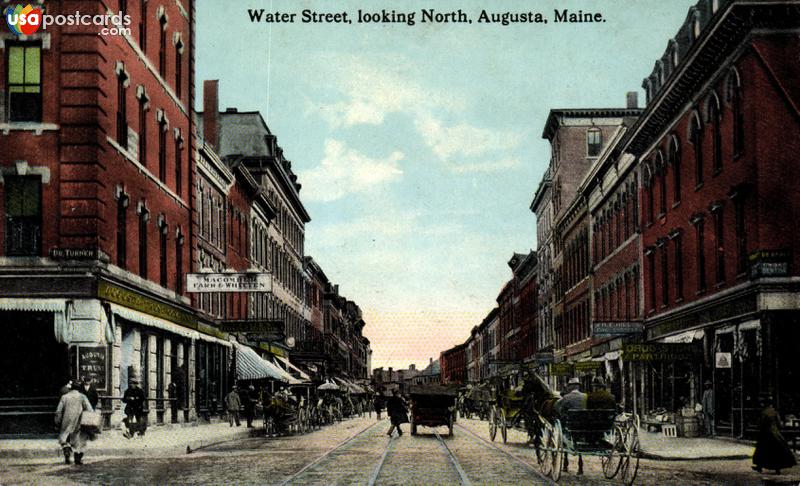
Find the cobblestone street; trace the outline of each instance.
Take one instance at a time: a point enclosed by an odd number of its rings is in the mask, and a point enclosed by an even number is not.
[[[56,458],[24,459],[5,459],[0,464],[0,482],[4,484],[338,484],[367,484],[390,485],[413,484],[553,484],[539,473],[534,450],[525,445],[525,433],[515,430],[509,431],[508,444],[488,442],[487,422],[459,419],[452,437],[446,437],[446,428],[432,429],[420,428],[420,435],[411,436],[407,425],[403,436],[390,439],[385,435],[389,421],[365,417],[352,419],[308,434],[279,438],[257,437],[226,442],[187,454],[156,457],[122,457],[100,456],[89,449],[85,466],[80,467],[61,465]],[[642,460],[635,484],[684,485],[738,484],[797,484],[800,474],[794,470],[782,476],[758,475],[750,470],[748,460],[687,461]],[[603,478],[599,458],[585,458],[585,475],[575,476],[576,459],[571,460],[570,469],[561,476],[560,484],[620,484]]]

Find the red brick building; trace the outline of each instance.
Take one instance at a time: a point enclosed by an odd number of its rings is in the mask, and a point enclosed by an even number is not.
[[[56,391],[69,379],[99,368],[94,377],[102,394],[118,396],[126,389],[129,375],[139,376],[148,396],[152,422],[170,421],[169,382],[190,380],[194,374],[193,343],[200,340],[219,347],[217,339],[200,332],[183,285],[183,274],[191,268],[195,235],[192,223],[194,162],[193,98],[194,4],[189,0],[174,2],[80,3],[81,14],[101,14],[126,5],[132,28],[124,35],[98,35],[97,26],[51,26],[25,38],[2,33],[0,69],[4,90],[0,99],[0,197],[1,281],[0,320],[11,324],[10,334],[20,338],[6,341],[0,352],[16,371],[1,394],[16,398],[7,403],[9,411],[18,412],[13,425],[2,420],[1,431],[35,428],[39,410],[53,408]],[[44,6],[47,14],[70,14],[70,3],[54,2]],[[104,403],[104,411],[118,419],[119,403]]]
[[[622,148],[638,158],[641,183],[642,268],[647,341],[692,344],[696,349],[695,359],[661,362],[641,376],[642,408],[664,407],[675,410],[683,397],[698,401],[704,380],[712,381],[716,399],[716,433],[736,437],[749,434],[757,412],[759,392],[773,393],[780,414],[798,413],[800,398],[797,388],[800,366],[793,357],[800,335],[797,275],[800,270],[800,241],[797,237],[797,223],[800,219],[800,190],[790,175],[798,167],[797,152],[800,147],[800,71],[793,57],[800,45],[794,32],[800,24],[800,13],[791,2],[698,1],[644,84],[648,99],[647,108]]]
[[[468,379],[467,374],[466,352],[469,341],[455,346],[445,351],[441,352],[439,361],[440,367],[440,380],[442,384],[466,384]]]

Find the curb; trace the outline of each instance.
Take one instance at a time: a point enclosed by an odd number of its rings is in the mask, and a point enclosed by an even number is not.
[[[251,429],[209,438],[195,439],[163,447],[143,447],[138,444],[134,447],[113,447],[93,448],[90,441],[87,447],[87,456],[99,457],[104,456],[126,456],[149,457],[171,454],[175,455],[188,453],[215,445],[242,439],[259,436],[257,429]],[[0,448],[0,459],[23,459],[61,457],[60,449],[55,441],[47,441],[53,447],[26,448],[14,449],[12,444],[9,448]]]
[[[642,451],[640,455],[641,459],[664,461],[703,461],[726,460],[742,460],[751,458],[753,454],[735,454],[711,456],[680,457],[663,455]]]

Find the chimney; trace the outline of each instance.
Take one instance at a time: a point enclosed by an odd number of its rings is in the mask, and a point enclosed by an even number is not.
[[[429,366],[432,365],[433,359],[432,357],[429,357]]]
[[[219,115],[218,92],[218,80],[204,80],[203,85],[203,139],[216,150],[218,149],[219,135]]]
[[[638,108],[638,93],[635,91],[631,91],[626,93],[626,107],[629,109],[634,109]]]

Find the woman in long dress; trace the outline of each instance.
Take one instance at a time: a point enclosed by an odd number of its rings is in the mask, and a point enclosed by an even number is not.
[[[761,414],[759,426],[759,431],[755,451],[753,457],[753,470],[760,472],[764,469],[770,469],[775,470],[776,474],[780,474],[781,469],[790,468],[796,464],[796,460],[786,441],[780,432],[780,420],[777,411],[773,408],[771,395],[761,395],[760,400],[764,408]]]
[[[81,429],[81,416],[84,411],[94,411],[86,396],[80,391],[83,386],[79,383],[73,383],[72,389],[61,397],[55,415],[55,422],[59,429],[59,443],[62,448],[66,464],[70,464],[70,459],[74,452],[74,460],[76,465],[81,465],[85,449],[87,436]]]

